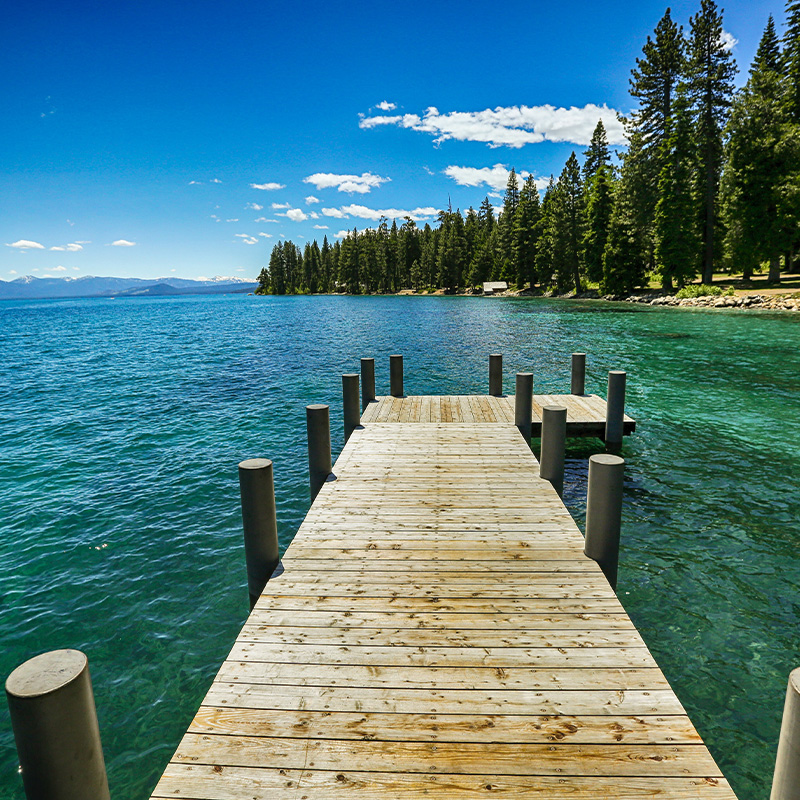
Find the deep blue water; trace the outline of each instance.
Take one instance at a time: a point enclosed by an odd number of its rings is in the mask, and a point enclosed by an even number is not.
[[[262,456],[274,459],[281,544],[286,547],[308,508],[304,405],[330,402],[334,455],[341,447],[341,373],[358,371],[360,356],[376,356],[378,393],[388,392],[388,354],[404,353],[406,393],[485,393],[489,352],[504,352],[508,391],[516,371],[531,370],[537,392],[568,392],[570,352],[587,351],[587,390],[604,394],[608,369],[628,371],[628,410],[638,421],[638,432],[624,442],[627,467],[619,595],[741,800],[768,798],[787,675],[800,661],[800,496],[800,315],[693,311],[557,301],[435,297],[223,297],[1,302],[0,312],[0,677],[37,652],[73,646],[89,655],[111,788],[115,800],[139,800],[149,795],[246,617],[247,603],[236,466],[243,458]],[[570,446],[564,499],[582,526],[587,458],[602,445],[587,439]],[[6,709],[0,706],[0,797],[23,798]]]

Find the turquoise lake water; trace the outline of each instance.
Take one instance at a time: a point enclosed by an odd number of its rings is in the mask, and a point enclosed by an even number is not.
[[[488,353],[505,354],[506,390],[512,390],[515,371],[533,371],[536,393],[568,392],[570,352],[587,351],[587,391],[604,394],[608,369],[628,370],[628,412],[638,420],[637,433],[625,441],[626,480],[619,596],[741,800],[768,798],[788,672],[800,663],[800,315],[693,311],[581,302],[441,297],[225,297],[1,302],[0,310],[0,678],[33,654],[62,647],[80,648],[89,656],[112,795],[117,800],[147,798],[246,618],[248,609],[236,467],[243,458],[262,456],[274,459],[281,544],[287,546],[308,509],[304,405],[330,402],[334,455],[341,449],[341,373],[357,371],[360,356],[376,356],[378,393],[388,392],[388,354],[404,353],[406,393],[486,393]],[[583,440],[570,446],[564,499],[582,527],[588,456],[603,449],[597,440]],[[5,702],[0,706],[0,797],[23,798]]]

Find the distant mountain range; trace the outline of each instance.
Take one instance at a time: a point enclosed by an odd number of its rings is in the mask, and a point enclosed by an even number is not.
[[[12,281],[0,281],[0,299],[30,299],[96,297],[124,297],[139,296],[144,297],[204,294],[243,293],[254,291],[258,284],[240,278],[219,276],[204,281],[175,278],[144,279],[88,276],[77,278],[37,278],[33,276],[26,276]]]

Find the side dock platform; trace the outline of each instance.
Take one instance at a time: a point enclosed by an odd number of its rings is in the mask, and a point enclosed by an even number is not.
[[[489,798],[589,799],[736,800],[733,793],[597,563],[584,555],[584,538],[514,424],[513,407],[505,398],[384,398],[370,404],[323,485],[274,576],[270,579],[154,792],[153,800],[318,800],[342,797],[388,800]]]

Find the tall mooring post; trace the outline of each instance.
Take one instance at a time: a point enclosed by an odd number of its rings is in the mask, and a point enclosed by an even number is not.
[[[549,480],[561,498],[563,495],[567,408],[561,406],[544,406],[542,410],[542,419],[540,465],[540,477]]]
[[[503,395],[503,358],[502,354],[490,354],[489,359],[489,395],[499,397]]]
[[[394,397],[404,397],[403,374],[403,355],[390,355],[390,394]]]
[[[312,504],[332,470],[329,413],[329,405],[314,404],[306,406],[310,494]]]
[[[361,383],[362,405],[362,412],[368,405],[368,404],[376,399],[375,380],[375,358],[363,358],[360,360],[361,366]]]
[[[800,667],[790,672],[783,715],[770,800],[800,800]]]
[[[624,416],[626,381],[626,371],[609,371],[608,376],[608,382],[606,411],[605,440],[606,444],[616,448],[621,446],[624,433]]]
[[[597,562],[614,590],[616,590],[617,581],[623,486],[624,460],[616,455],[606,454],[598,454],[590,456],[589,465],[586,516],[585,554]]]
[[[349,439],[351,434],[360,423],[359,398],[359,375],[356,373],[342,375],[344,440],[345,444]]]
[[[515,399],[515,423],[520,432],[528,443],[530,443],[532,434],[532,408],[533,386],[533,374],[528,372],[516,374]]]
[[[16,668],[7,679],[5,688],[26,797],[30,800],[109,800],[109,791],[87,657],[79,650],[65,649],[47,652],[32,658]]]
[[[274,487],[273,462],[267,459],[259,458],[242,461],[238,466],[248,586],[251,611],[261,594],[266,584],[279,562],[279,554]]]
[[[573,353],[571,357],[571,394],[576,395],[585,395],[585,377],[586,357],[586,353]]]

